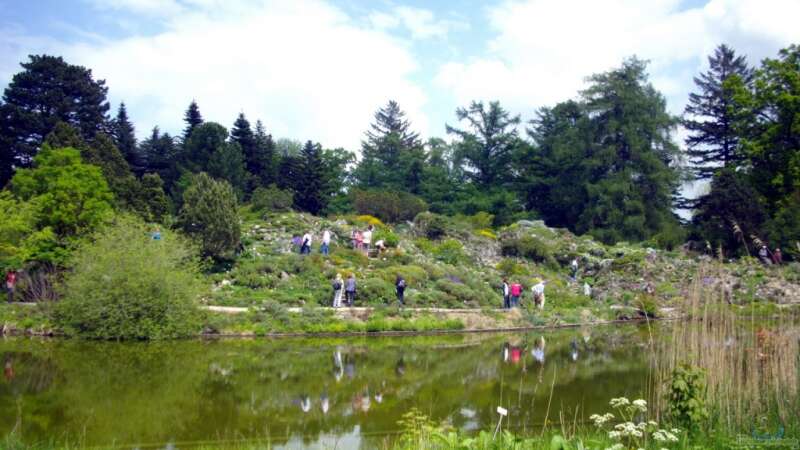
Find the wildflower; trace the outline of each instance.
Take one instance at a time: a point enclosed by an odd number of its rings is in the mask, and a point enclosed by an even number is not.
[[[646,412],[647,410],[647,402],[642,399],[638,399],[633,401],[633,406],[637,409],[642,412]]]
[[[612,398],[609,403],[611,407],[618,408],[630,405],[630,401],[626,398],[625,397],[622,397],[618,398]]]
[[[617,443],[612,446],[605,449],[606,450],[624,450],[624,446],[621,443]]]
[[[594,414],[590,416],[590,420],[594,422],[594,423],[597,427],[601,427],[606,423],[613,419],[614,419],[614,415],[610,413],[607,413],[603,415]]]

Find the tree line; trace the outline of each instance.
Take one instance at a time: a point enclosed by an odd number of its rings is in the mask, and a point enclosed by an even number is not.
[[[800,252],[800,176],[800,47],[791,45],[754,68],[731,48],[721,44],[709,58],[709,69],[695,78],[695,88],[681,117],[668,113],[664,97],[649,82],[646,62],[635,57],[624,60],[618,68],[587,77],[587,87],[575,98],[536,110],[535,118],[526,123],[496,102],[474,102],[456,110],[455,121],[446,127],[447,138],[420,138],[398,103],[392,100],[378,110],[364,134],[359,157],[349,149],[325,147],[311,139],[304,142],[274,138],[260,120],[253,125],[242,112],[229,127],[204,120],[199,105],[192,100],[184,114],[185,129],[176,137],[155,128],[140,142],[123,102],[112,117],[105,81],[94,79],[91,70],[48,55],[31,55],[6,88],[0,104],[0,185],[5,186],[0,202],[10,218],[0,228],[4,241],[20,243],[12,237],[26,222],[39,234],[39,252],[68,246],[65,242],[99,219],[88,213],[95,208],[99,217],[109,210],[131,211],[151,222],[170,224],[173,217],[189,231],[198,226],[197,217],[185,211],[187,198],[198,204],[209,199],[229,198],[232,203],[281,199],[296,209],[316,214],[370,212],[392,221],[407,220],[423,209],[446,215],[489,213],[496,227],[522,219],[542,219],[550,226],[591,234],[604,242],[645,241],[669,249],[690,239],[728,255],[750,253],[754,242],[769,242],[796,257]],[[680,187],[688,181],[708,181],[709,189],[696,199],[683,198]],[[693,218],[684,224],[675,209],[690,208]],[[688,132],[683,147],[674,140],[679,125]],[[202,190],[216,190],[215,196],[205,198]]]

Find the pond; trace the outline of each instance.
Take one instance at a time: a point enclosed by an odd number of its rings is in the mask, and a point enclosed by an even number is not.
[[[439,336],[192,340],[188,341],[145,343],[89,342],[75,340],[16,338],[0,340],[0,360],[5,366],[0,385],[0,434],[14,433],[25,443],[130,448],[188,448],[200,445],[221,445],[239,440],[268,440],[277,448],[374,448],[398,432],[397,420],[414,407],[438,421],[445,420],[462,429],[492,429],[498,420],[497,406],[508,409],[507,426],[519,432],[533,431],[545,422],[559,422],[559,410],[572,422],[606,410],[608,399],[618,396],[639,397],[646,392],[648,373],[647,344],[650,334],[646,326],[629,326],[582,328],[511,334],[460,334]]]

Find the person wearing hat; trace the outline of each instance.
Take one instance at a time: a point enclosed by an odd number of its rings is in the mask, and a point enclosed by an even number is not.
[[[538,278],[535,285],[531,288],[533,295],[534,304],[538,306],[539,309],[543,309],[545,302],[545,295],[544,291],[546,282]]]

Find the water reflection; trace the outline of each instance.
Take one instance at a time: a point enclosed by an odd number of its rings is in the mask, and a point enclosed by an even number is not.
[[[307,445],[338,438],[371,448],[386,434],[395,431],[400,417],[414,406],[437,420],[447,420],[455,426],[472,429],[494,426],[497,405],[509,409],[508,427],[531,430],[543,422],[548,402],[587,415],[603,408],[610,396],[636,396],[644,391],[648,362],[642,360],[639,344],[647,341],[646,332],[633,327],[620,328],[568,330],[543,334],[456,335],[447,337],[199,341],[164,343],[100,343],[58,340],[15,339],[0,341],[0,360],[5,365],[0,391],[0,405],[20,404],[20,408],[0,408],[0,433],[9,433],[16,425],[25,440],[33,442],[56,437],[73,442],[79,439],[87,445],[159,443],[185,447],[182,443],[219,439],[270,438],[274,444]]]

